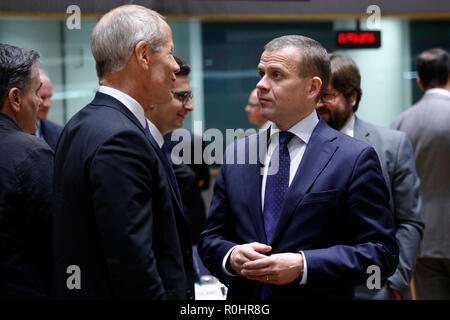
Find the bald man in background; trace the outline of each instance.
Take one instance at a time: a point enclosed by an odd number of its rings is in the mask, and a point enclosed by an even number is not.
[[[261,108],[257,95],[257,89],[255,88],[251,93],[249,97],[248,102],[245,108],[245,110],[247,114],[249,123],[256,125],[259,129],[264,130],[268,128],[270,124],[270,121],[269,121],[260,114],[260,108]]]
[[[42,85],[38,93],[42,100],[39,106],[39,109],[37,115],[37,127],[36,136],[44,139],[51,148],[55,151],[58,140],[61,133],[63,129],[63,127],[47,119],[48,113],[51,107],[51,98],[53,94],[52,86],[52,82],[47,74],[44,70],[40,69],[40,77]]]

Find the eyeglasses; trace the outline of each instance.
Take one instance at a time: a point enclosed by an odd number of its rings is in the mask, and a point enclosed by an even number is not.
[[[334,93],[323,93],[320,99],[322,102],[327,103],[332,103],[334,102],[336,97],[339,96],[340,93],[336,93],[336,92]]]
[[[188,103],[188,100],[193,98],[193,96],[192,92],[188,92],[186,91],[182,92],[178,92],[172,91],[172,92],[176,98],[177,97],[182,103],[184,105]]]

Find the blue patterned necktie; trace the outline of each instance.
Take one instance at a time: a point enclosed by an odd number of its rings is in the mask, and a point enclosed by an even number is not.
[[[289,184],[290,161],[290,157],[287,145],[294,135],[293,133],[285,131],[279,131],[279,150],[278,154],[274,149],[270,162],[268,174],[266,180],[266,184],[264,202],[264,208],[263,213],[265,230],[268,243],[270,243],[277,223],[280,216],[286,191],[288,190]],[[271,172],[271,168],[276,167],[278,161],[278,170],[275,172]]]
[[[163,158],[161,159],[163,162],[166,171],[169,177],[169,179],[174,190],[179,201],[179,203],[183,211],[183,207],[181,195],[175,174],[172,166],[172,162],[168,151],[165,145],[166,144],[163,144],[159,151]],[[146,123],[145,130],[146,135],[150,138],[154,139],[151,135],[149,128],[148,123]]]

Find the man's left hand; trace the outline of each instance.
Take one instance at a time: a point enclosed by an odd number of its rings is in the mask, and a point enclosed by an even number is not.
[[[243,269],[241,270],[241,274],[251,280],[255,280],[267,283],[282,285],[289,283],[299,278],[303,270],[303,259],[301,254],[297,253],[278,253],[280,254],[275,254],[256,260],[247,262],[243,264]]]

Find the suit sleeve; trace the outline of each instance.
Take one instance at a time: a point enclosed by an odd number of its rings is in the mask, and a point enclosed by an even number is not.
[[[398,148],[397,159],[395,166],[395,171],[391,183],[393,197],[394,203],[396,231],[395,235],[400,248],[399,265],[394,275],[387,279],[401,292],[403,296],[407,296],[412,272],[414,268],[417,254],[424,227],[423,220],[421,214],[421,198],[419,192],[420,181],[416,172],[414,156],[412,146],[406,134],[402,134]]]
[[[308,284],[317,287],[342,286],[346,287],[365,284],[371,274],[367,274],[367,268],[372,265],[379,268],[381,279],[385,279],[394,273],[398,263],[398,248],[394,235],[394,220],[388,204],[388,193],[377,155],[371,146],[362,151],[353,166],[353,173],[348,187],[347,208],[347,238],[344,244],[322,249],[303,250],[308,266]]]
[[[53,166],[54,156],[52,151],[43,141],[39,143],[23,162],[19,164],[16,171],[22,196],[19,199],[22,213],[23,212],[28,214],[23,217],[26,230],[34,241],[28,245],[32,247],[30,254],[35,256],[46,276],[50,279],[51,259],[51,222],[53,210]]]
[[[231,248],[238,244],[228,240],[229,235],[234,233],[230,229],[232,225],[231,217],[227,198],[225,178],[227,165],[223,164],[218,174],[214,188],[214,192],[209,215],[205,224],[206,228],[201,234],[198,244],[198,252],[206,268],[214,275],[219,278],[222,283],[227,284],[231,281],[232,277],[228,275],[223,271],[222,264],[225,256]]]
[[[91,190],[95,215],[97,223],[113,291],[117,298],[147,297],[151,299],[159,299],[164,298],[164,291],[163,284],[158,272],[154,253],[152,249],[153,220],[152,204],[153,196],[151,187],[154,182],[152,171],[152,153],[144,136],[132,131],[118,133],[101,145],[95,154],[90,166],[90,174]]]

